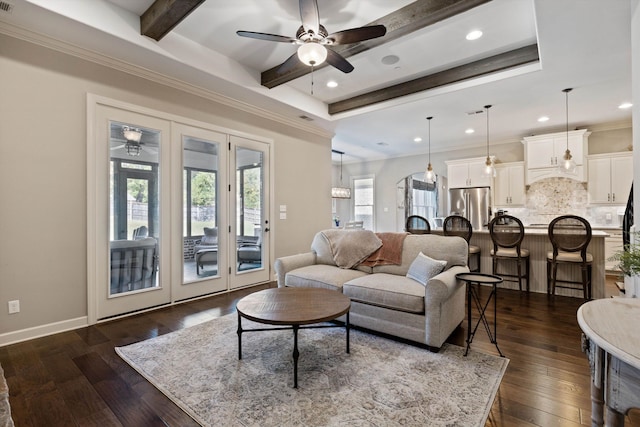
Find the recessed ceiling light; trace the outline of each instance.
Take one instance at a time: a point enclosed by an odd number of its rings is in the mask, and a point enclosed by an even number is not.
[[[422,142],[422,138],[420,137],[415,137],[414,140],[414,142],[419,143],[417,142]]]
[[[381,60],[382,63],[386,65],[391,65],[395,64],[399,61],[399,57],[395,55],[386,55],[388,56],[384,56]]]
[[[334,88],[338,86],[338,83],[336,81],[332,80],[331,80],[326,83],[326,86],[330,88]]]
[[[538,122],[545,122],[549,120],[549,117],[547,116],[542,116],[537,119]]]
[[[466,39],[472,41],[470,40],[475,40],[480,38],[483,34],[482,31],[478,30],[475,30],[470,32],[466,35]]]
[[[620,104],[618,108],[621,109],[627,109],[632,107],[634,105],[631,103],[627,102]]]
[[[465,130],[465,133],[468,134],[472,134],[476,131],[474,129],[470,128],[469,128]]]

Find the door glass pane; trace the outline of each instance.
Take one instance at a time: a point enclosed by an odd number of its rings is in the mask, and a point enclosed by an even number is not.
[[[183,242],[184,258],[183,281],[187,282],[219,275],[218,266],[218,180],[219,144],[191,137],[183,136],[183,159],[184,164],[183,179]]]
[[[237,210],[236,214],[237,246],[237,271],[245,271],[262,267],[262,233],[263,215],[262,211],[263,201],[263,152],[239,147],[236,150],[236,202]]]
[[[160,218],[159,213],[159,154],[160,132],[131,124],[111,122],[110,127],[110,249],[110,279],[109,296],[158,287],[158,242]]]
[[[363,221],[363,227],[366,229],[373,230],[373,179],[368,178],[364,179],[354,179],[354,217],[355,221]]]

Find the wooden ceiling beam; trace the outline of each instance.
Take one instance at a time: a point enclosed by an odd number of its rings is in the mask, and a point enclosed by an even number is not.
[[[483,76],[527,64],[540,61],[537,43],[495,55],[442,71],[381,89],[329,104],[329,114],[337,114],[378,103],[447,85]]]
[[[158,41],[171,31],[171,30],[206,0],[157,0],[140,16],[140,24],[141,34]]]
[[[418,0],[406,6],[367,25],[384,25],[387,30],[386,36],[354,44],[333,46],[332,49],[346,58],[397,39],[413,32],[486,3],[492,0]],[[288,82],[307,74],[312,70],[309,66],[300,63],[285,73],[278,73],[279,65],[261,73],[261,84],[269,89]],[[328,65],[324,63],[315,69],[321,68]]]
[[[409,95],[419,92],[478,77],[539,61],[539,53],[537,44],[533,44],[456,67],[364,94],[329,104],[328,111],[330,115],[341,113],[374,104]]]

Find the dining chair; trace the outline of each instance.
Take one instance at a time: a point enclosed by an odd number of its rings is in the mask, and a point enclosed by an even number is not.
[[[410,215],[406,220],[405,225],[405,229],[408,233],[413,234],[431,234],[431,228],[428,220],[422,216],[416,215]]]
[[[465,217],[458,215],[451,215],[446,217],[443,223],[443,234],[446,236],[458,236],[464,238],[468,244],[468,265],[470,265],[470,260],[475,258],[475,264],[473,269],[469,267],[471,271],[476,272],[480,271],[481,250],[479,246],[473,245],[469,243],[473,233],[473,228],[471,222]]]
[[[584,299],[590,300],[592,296],[592,266],[593,258],[592,254],[586,251],[592,237],[592,231],[590,223],[582,217],[574,215],[563,215],[552,220],[548,227],[548,235],[554,250],[547,253],[547,294],[555,295],[556,288],[576,289],[582,290]],[[558,279],[558,269],[559,265],[571,265],[580,267],[581,280],[574,280],[570,278]]]
[[[493,218],[489,224],[489,231],[493,244],[493,248],[490,253],[492,258],[492,274],[507,277],[506,281],[515,281],[516,278],[521,292],[522,290],[522,279],[526,280],[526,291],[529,292],[530,286],[530,258],[529,250],[521,247],[522,242],[524,238],[524,227],[521,221],[516,217],[509,215],[504,215]],[[517,270],[517,274],[505,273],[497,273],[499,262],[516,263]],[[524,272],[522,271],[524,263]]]

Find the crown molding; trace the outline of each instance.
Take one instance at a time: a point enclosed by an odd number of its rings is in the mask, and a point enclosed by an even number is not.
[[[599,124],[588,126],[589,130],[592,132],[597,132],[615,130],[630,128],[632,128],[632,120],[630,119],[628,120]]]
[[[322,137],[333,138],[333,133],[324,129],[294,120],[290,118],[223,95],[211,90],[187,83],[183,81],[121,60],[50,37],[7,22],[0,19],[0,33],[18,39],[66,54],[144,79],[194,95],[198,96],[223,105],[233,108]]]

